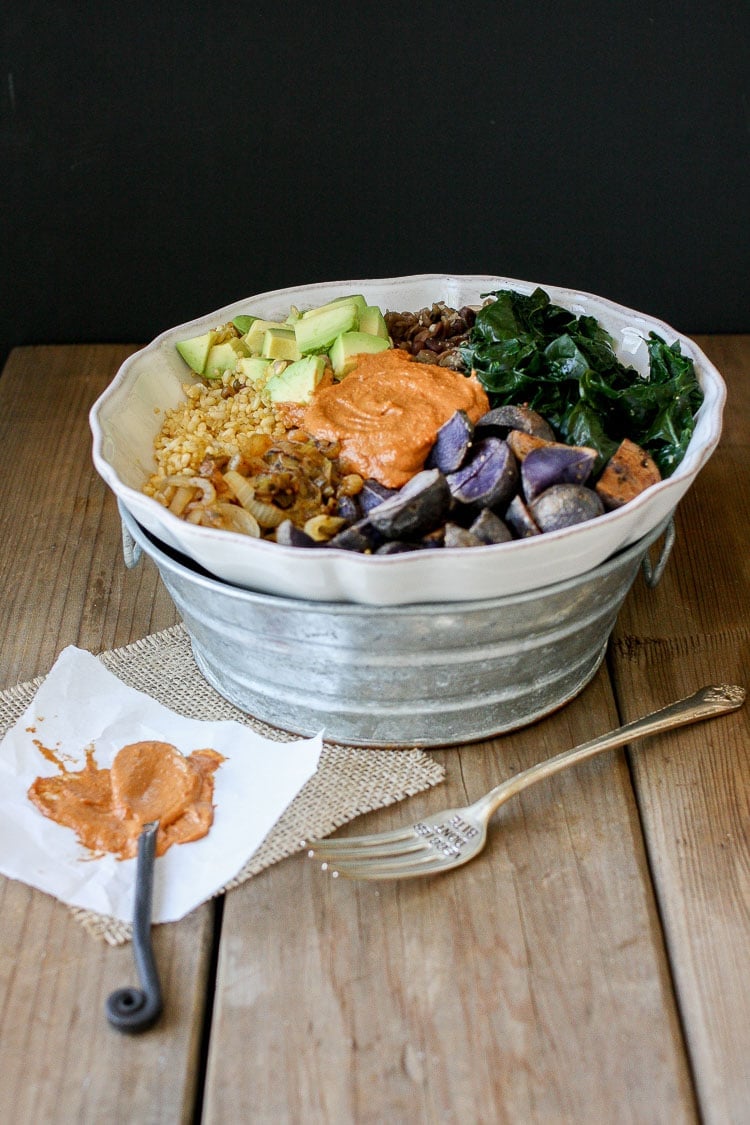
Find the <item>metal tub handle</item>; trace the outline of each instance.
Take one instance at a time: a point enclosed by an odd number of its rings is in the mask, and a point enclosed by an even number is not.
[[[674,518],[671,518],[665,530],[663,543],[658,558],[653,564],[648,554],[643,558],[642,566],[645,582],[649,588],[655,588],[661,580],[673,547],[676,535]]]
[[[142,548],[135,540],[126,526],[124,520],[121,520],[122,542],[123,555],[125,564],[128,569],[132,569],[139,564],[142,555]]]

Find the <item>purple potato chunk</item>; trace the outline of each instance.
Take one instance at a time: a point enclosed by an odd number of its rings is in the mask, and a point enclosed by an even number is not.
[[[364,518],[341,530],[327,542],[326,547],[331,548],[337,548],[362,553],[373,553],[383,542],[383,536],[371,523],[368,518]]]
[[[475,438],[491,436],[503,438],[512,430],[519,430],[548,441],[556,441],[556,434],[542,416],[527,406],[521,405],[505,405],[491,410],[479,419],[475,427]]]
[[[444,521],[450,505],[451,497],[446,477],[437,469],[421,470],[409,480],[396,495],[370,510],[368,517],[373,526],[387,538],[392,540],[413,539],[433,530]]]
[[[356,496],[343,494],[337,497],[337,510],[336,514],[351,524],[355,523],[360,519],[362,515],[358,501]]]
[[[318,547],[322,545],[311,537],[305,531],[297,527],[291,520],[286,519],[277,527],[275,536],[277,544],[296,547]]]
[[[553,485],[534,500],[530,505],[532,516],[542,532],[548,532],[563,529],[592,519],[604,514],[605,509],[599,496],[595,491],[582,485],[569,483]]]
[[[379,556],[384,556],[409,552],[413,552],[426,549],[434,545],[429,543],[424,540],[411,541],[397,540],[391,540],[382,544],[374,553]]]
[[[398,495],[399,490],[386,487],[373,478],[369,478],[364,481],[362,489],[358,495],[359,505],[364,516],[374,507],[382,503],[387,499]]]
[[[513,536],[518,539],[525,538],[540,534],[541,532],[526,504],[520,495],[516,495],[506,509],[504,516],[505,523],[510,529]]]
[[[425,468],[437,468],[446,474],[453,472],[462,465],[471,447],[474,427],[465,411],[459,409],[438,430],[435,442],[425,463]]]
[[[511,533],[503,520],[488,508],[484,508],[467,530],[479,540],[482,545],[492,545],[509,541],[513,538]]]
[[[481,539],[470,530],[452,522],[448,522],[445,526],[444,543],[444,547],[452,547],[465,548],[485,545]]]
[[[518,488],[518,467],[515,457],[505,442],[497,438],[490,437],[478,442],[475,446],[468,462],[446,478],[453,498],[460,503],[478,507],[492,507],[505,505]]]
[[[588,448],[568,446],[561,443],[555,443],[531,450],[521,463],[521,479],[524,496],[529,503],[552,485],[565,483],[584,484],[591,474],[597,457],[597,451]]]

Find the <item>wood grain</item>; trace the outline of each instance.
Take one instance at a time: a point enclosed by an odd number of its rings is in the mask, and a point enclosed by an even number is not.
[[[74,644],[98,652],[175,623],[176,614],[151,565],[129,572],[123,566],[118,516],[110,493],[92,470],[87,412],[130,349],[119,347],[22,348],[13,353],[0,381],[0,467],[5,485],[0,515],[0,672],[3,688],[46,673],[65,644]],[[104,1013],[105,997],[116,987],[137,982],[130,946],[112,949],[88,935],[62,904],[19,883],[0,878],[0,1106],[18,1122],[85,1121],[173,1122],[192,1119],[206,985],[213,930],[213,907],[206,906],[177,926],[160,926],[155,937],[156,956],[165,993],[165,1018],[143,1037],[125,1037],[108,1026]]]
[[[633,752],[633,772],[650,864],[653,872],[695,1080],[705,1122],[747,1122],[750,1111],[750,996],[742,983],[750,978],[750,713],[747,706],[733,716],[658,740],[647,752]],[[750,490],[748,426],[750,417],[750,342],[702,337],[698,341],[724,374],[730,390],[721,445],[678,509],[676,546],[661,584],[654,592],[636,588],[620,615],[613,638],[611,667],[625,717],[714,681],[747,684],[750,667],[750,553],[748,549]]]
[[[432,880],[373,885],[331,881],[304,857],[294,858],[230,896],[225,909],[206,1103],[209,1121],[230,1121],[263,1106],[268,1120],[299,1121],[693,1121],[694,1107],[627,768],[623,756],[612,754],[535,788],[502,811],[486,852],[465,868]],[[606,675],[603,671],[575,703],[527,731],[483,744],[442,752],[449,776],[446,784],[407,805],[358,820],[357,831],[402,824],[424,812],[476,797],[505,775],[618,723]]]
[[[92,468],[88,410],[132,348],[101,346],[23,348],[13,352],[0,381],[0,468],[6,487],[0,513],[0,581],[5,592],[0,609],[3,687],[47,672],[64,644],[76,643],[97,653],[176,622],[177,615],[151,564],[128,573],[122,562],[120,523],[112,495]]]

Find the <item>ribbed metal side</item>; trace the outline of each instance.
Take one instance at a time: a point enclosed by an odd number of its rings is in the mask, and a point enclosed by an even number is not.
[[[259,719],[304,736],[323,730],[329,740],[370,747],[402,745],[433,746],[470,741],[524,726],[570,701],[594,675],[603,657],[618,611],[651,544],[664,532],[664,525],[612,560],[580,577],[530,593],[486,601],[391,607],[301,601],[248,592],[206,576],[160,548],[124,510],[124,526],[154,562],[190,634],[194,655],[201,672],[223,697]]]

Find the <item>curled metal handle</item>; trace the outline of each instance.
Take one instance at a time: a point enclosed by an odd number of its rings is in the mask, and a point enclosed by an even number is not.
[[[128,569],[133,569],[139,562],[142,556],[142,548],[135,540],[126,526],[123,519],[121,523],[123,556],[125,564]]]
[[[154,867],[156,840],[158,821],[145,826],[139,838],[138,849],[133,927],[133,946],[136,965],[142,988],[125,987],[112,992],[106,1002],[106,1014],[111,1025],[123,1032],[137,1032],[148,1029],[155,1023],[161,1014],[163,1007],[161,988],[151,941],[151,923]]]
[[[669,559],[676,535],[674,520],[672,517],[667,524],[664,535],[664,540],[657,562],[653,565],[647,554],[642,561],[642,568],[645,582],[649,588],[655,588],[661,579]]]

